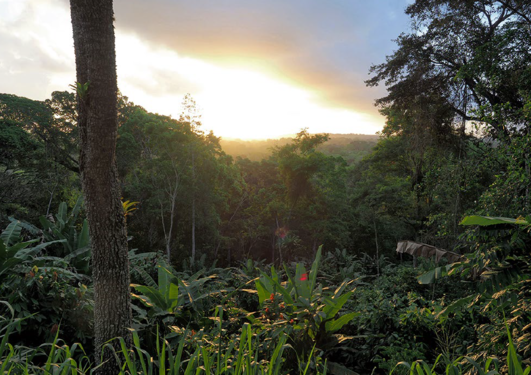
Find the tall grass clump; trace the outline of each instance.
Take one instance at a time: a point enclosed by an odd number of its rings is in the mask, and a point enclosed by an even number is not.
[[[410,364],[406,362],[401,362],[397,364],[395,368],[391,371],[390,375],[396,372],[411,375],[436,375],[440,374],[453,375],[461,375],[473,373],[479,375],[497,375],[501,374],[518,375],[527,375],[531,374],[531,366],[524,367],[523,361],[518,356],[508,326],[507,327],[507,332],[509,340],[509,344],[505,367],[503,372],[500,368],[498,359],[493,358],[489,358],[482,364],[467,356],[458,358],[451,363],[447,363],[441,372],[436,370],[443,367],[439,365],[440,360],[443,356],[442,354],[438,356],[433,366],[430,367],[428,364],[421,360],[416,361]],[[399,371],[405,368],[406,372]]]

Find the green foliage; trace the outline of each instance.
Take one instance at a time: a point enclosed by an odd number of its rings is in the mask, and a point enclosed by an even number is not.
[[[406,362],[399,362],[390,374],[392,374],[402,366],[406,368],[409,375],[426,375],[447,374],[458,375],[472,373],[480,375],[484,375],[506,373],[512,375],[527,375],[531,373],[531,366],[526,367],[518,356],[514,346],[508,326],[507,327],[507,334],[509,342],[506,371],[499,372],[499,364],[497,360],[493,358],[488,358],[482,365],[469,357],[460,357],[443,367],[441,372],[435,370],[440,367],[439,360],[443,357],[442,354],[438,356],[432,368],[425,361],[418,360],[410,364]]]
[[[502,224],[510,224],[527,225],[531,225],[531,217],[525,218],[517,218],[517,219],[501,217],[480,216],[474,215],[465,217],[461,222],[460,225],[475,225],[486,226]]]
[[[282,282],[274,267],[271,268],[271,277],[263,272],[255,282],[263,315],[263,320],[268,323],[273,322],[279,327],[287,327],[291,335],[292,344],[298,354],[308,353],[312,348],[325,351],[329,350],[349,338],[335,333],[360,314],[353,312],[340,315],[339,313],[352,295],[352,291],[344,293],[351,282],[346,280],[332,292],[324,290],[322,285],[317,285],[317,274],[319,265],[321,261],[321,249],[320,247],[309,273],[301,263],[296,264],[294,276],[285,268],[287,282]]]
[[[57,243],[62,243],[64,240],[58,240],[42,243],[32,247],[27,247],[32,244],[34,244],[39,241],[37,240],[22,241],[21,235],[22,225],[19,221],[12,221],[0,235],[0,280],[4,277],[13,272],[15,266],[31,259],[35,255],[48,246]]]
[[[254,334],[249,324],[244,324],[238,337],[233,338],[228,346],[222,345],[221,329],[219,336],[211,338],[206,333],[202,332],[196,334],[187,330],[183,331],[175,347],[163,338],[157,337],[156,351],[153,356],[141,346],[140,337],[136,331],[132,331],[134,347],[128,348],[122,338],[116,338],[120,343],[121,351],[115,353],[122,370],[119,374],[177,374],[181,373],[208,374],[281,374],[286,366],[284,351],[291,349],[286,343],[287,335],[281,335],[275,346],[271,347],[266,358],[260,357],[259,342],[262,336]],[[11,319],[0,317],[0,369],[3,374],[40,374],[44,375],[59,374],[88,374],[95,370],[90,359],[85,352],[83,346],[76,344],[68,346],[60,342],[57,332],[49,344],[44,344],[35,349],[27,349],[20,347],[15,347],[9,343],[12,333],[21,320],[14,318],[14,311],[9,304],[1,301],[11,312]],[[302,362],[299,366],[301,375],[307,374],[313,354],[313,350],[309,355],[306,366]],[[218,324],[220,329],[223,318],[222,309],[219,309]],[[326,373],[322,366],[312,373],[318,374]],[[39,358],[43,361],[41,366],[33,365]]]
[[[50,242],[48,244],[61,243],[63,247],[55,246],[46,247],[47,255],[63,258],[66,263],[76,271],[86,275],[90,275],[90,260],[91,252],[89,240],[89,231],[87,219],[80,220],[79,214],[82,208],[82,198],[79,197],[71,211],[68,212],[67,202],[61,202],[56,215],[42,216],[39,219],[41,228],[25,222],[19,222],[21,227],[33,236],[41,236],[42,239]],[[13,218],[11,222],[17,222]]]
[[[390,92],[378,102],[387,121],[376,147],[347,137],[327,143],[328,135],[312,135],[303,129],[293,140],[280,140],[261,161],[233,160],[223,152],[219,138],[200,131],[200,115],[191,96],[184,99],[185,111],[179,120],[153,114],[121,97],[117,161],[126,196],[138,201],[134,213],[131,201],[123,202],[133,245],[141,250],[130,252],[134,283],[135,347],[115,354],[122,360],[124,373],[319,373],[326,358],[333,373],[390,372],[399,360],[413,363],[396,368],[412,373],[462,373],[466,371],[523,373],[531,352],[529,228],[529,127],[529,7],[522,2],[437,0],[415,1],[407,7],[415,29],[398,37],[398,50],[383,64],[374,67],[370,86],[385,80]],[[5,94],[0,94],[0,224],[8,225],[10,215],[26,221],[12,222],[0,236],[0,296],[11,304],[1,304],[2,319],[0,357],[21,359],[13,371],[31,372],[35,357],[50,372],[70,371],[65,363],[78,367],[85,355],[65,346],[57,347],[58,334],[83,342],[90,353],[91,297],[88,227],[82,216],[78,181],[76,109],[73,93],[54,92],[50,100],[40,102]],[[465,254],[461,263],[439,267],[421,261],[418,269],[392,258],[398,240],[416,240]],[[46,341],[55,343],[46,359],[30,348]],[[88,100],[88,83],[75,86],[81,100]],[[491,137],[470,134],[471,119]],[[244,259],[249,261],[241,268],[214,268]],[[487,354],[506,359],[506,368],[487,358]],[[303,263],[317,255],[309,272]],[[274,264],[267,272],[263,258]],[[277,265],[297,260],[293,267]]]
[[[191,334],[189,330],[184,330],[174,350],[168,341],[162,339],[160,345],[157,344],[156,360],[140,347],[140,341],[137,333],[133,331],[134,348],[130,350],[126,347],[124,340],[120,339],[122,349],[120,353],[123,364],[124,373],[149,375],[157,373],[184,374],[239,374],[280,374],[284,366],[283,352],[290,347],[286,343],[287,338],[284,334],[278,339],[278,343],[272,348],[270,356],[267,360],[258,358],[260,336],[253,334],[249,323],[242,327],[240,336],[233,339],[228,347],[221,347],[221,336],[210,343],[209,338],[203,333]],[[185,352],[190,352],[189,358],[184,359]],[[308,371],[300,371],[300,374],[306,374]]]
[[[357,163],[372,150],[378,139],[378,135],[360,134],[330,134],[329,139],[327,142],[318,146],[317,150],[328,156],[341,157],[350,165]],[[293,139],[285,138],[279,139],[255,140],[247,140],[221,139],[220,143],[223,149],[226,153],[234,158],[248,159],[255,162],[268,159],[276,148],[281,147],[291,142]]]
[[[55,244],[63,244],[66,240],[55,240],[38,244],[38,239],[22,241],[22,231],[24,224],[13,220],[0,236],[0,299],[7,300],[19,317],[26,318],[19,326],[18,330],[22,340],[28,342],[41,342],[49,336],[58,326],[62,321],[66,323],[65,327],[70,335],[80,340],[84,340],[91,335],[91,322],[83,316],[90,313],[92,309],[91,293],[86,286],[81,283],[82,279],[78,274],[69,270],[70,266],[68,260],[56,257],[43,256],[42,252]],[[66,310],[70,313],[65,315]]]
[[[78,82],[77,81],[75,85],[70,85],[70,87],[74,89],[77,93],[80,99],[83,101],[87,100],[90,81],[83,83]]]
[[[157,314],[173,313],[178,306],[179,298],[179,281],[166,269],[160,265],[158,265],[158,284],[151,283],[152,286],[145,286],[133,284],[131,286],[143,295],[137,295],[133,294],[132,296],[141,300],[146,306],[154,308]]]
[[[76,134],[64,108],[75,100],[66,93],[52,93],[52,100],[41,102],[6,94],[0,94],[0,192],[0,226],[6,225],[10,216],[34,222],[33,221],[57,200],[68,199],[78,191],[79,185],[76,174],[79,170],[77,161]]]
[[[135,316],[135,324],[138,330],[148,336],[148,340],[153,340],[156,333],[154,329],[158,324],[165,326],[164,333],[174,332],[171,336],[177,336],[171,327],[191,327],[196,330],[202,327],[210,327],[212,323],[210,315],[217,303],[222,300],[222,292],[227,293],[231,288],[224,288],[223,282],[218,280],[216,274],[206,275],[204,269],[192,275],[177,272],[161,258],[156,266],[157,272],[157,281],[153,280],[150,275],[139,267],[134,267],[146,285],[131,284],[138,294],[133,293],[131,297],[142,302],[143,306],[133,305]]]
[[[0,336],[2,340],[0,344],[0,370],[2,374],[21,374],[25,375],[36,374],[48,375],[55,374],[83,374],[88,373],[91,363],[83,348],[80,344],[75,344],[70,347],[61,343],[58,337],[59,329],[50,343],[41,345],[36,349],[29,349],[22,347],[15,347],[8,342],[16,326],[20,324],[21,319],[14,318],[14,311],[12,307],[4,301],[0,301],[3,304],[10,310],[11,318],[0,317]],[[41,366],[32,365],[33,361],[44,363]]]
[[[117,146],[118,166],[124,185],[124,194],[139,201],[134,215],[128,217],[128,226],[135,235],[132,241],[133,246],[140,248],[163,248],[172,261],[182,260],[192,254],[181,250],[191,248],[193,243],[205,254],[218,250],[223,240],[219,232],[219,223],[222,215],[226,215],[238,184],[237,177],[231,160],[221,151],[218,138],[211,134],[205,134],[199,130],[199,123],[191,123],[185,119],[177,121],[168,117],[152,114],[139,107],[134,107],[120,128]]]

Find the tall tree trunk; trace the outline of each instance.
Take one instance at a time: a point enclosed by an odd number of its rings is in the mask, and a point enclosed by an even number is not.
[[[78,122],[80,135],[80,168],[82,185],[89,224],[92,252],[94,295],[94,327],[96,354],[96,360],[99,364],[101,350],[105,342],[116,337],[124,337],[130,344],[130,335],[128,329],[132,321],[130,302],[130,278],[126,229],[115,157],[117,133],[117,87],[112,0],[70,0],[77,73]],[[112,354],[107,348],[103,356],[103,361],[107,361],[97,374],[116,374],[118,370]]]

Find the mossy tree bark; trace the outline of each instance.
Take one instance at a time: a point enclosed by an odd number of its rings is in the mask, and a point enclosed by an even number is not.
[[[82,185],[89,224],[92,251],[94,294],[95,303],[94,312],[94,327],[97,362],[99,362],[101,350],[105,342],[116,337],[123,337],[130,343],[130,335],[128,329],[131,325],[130,282],[126,229],[115,157],[117,133],[117,83],[115,53],[114,21],[112,0],[70,0],[77,73],[78,121],[80,137],[80,166]],[[106,361],[97,374],[117,374],[116,365],[109,350],[105,350],[103,360]]]

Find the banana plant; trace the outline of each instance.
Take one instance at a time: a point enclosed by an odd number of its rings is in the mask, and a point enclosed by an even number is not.
[[[83,220],[80,231],[78,231],[76,224],[82,205],[82,199],[79,198],[69,214],[66,202],[61,202],[58,209],[58,212],[54,215],[55,219],[42,216],[39,218],[42,228],[43,235],[48,239],[62,239],[66,240],[63,244],[65,253],[60,255],[66,256],[75,252],[84,251],[89,251],[89,236],[88,223],[86,219]]]
[[[65,240],[56,240],[38,244],[35,246],[29,246],[38,243],[39,239],[35,239],[27,241],[23,241],[21,236],[22,224],[17,221],[12,221],[0,235],[0,283],[14,267],[23,262],[27,261],[37,254],[46,247],[55,243],[63,243]]]
[[[91,254],[88,223],[86,219],[82,220],[81,228],[78,228],[78,219],[82,206],[82,198],[80,197],[70,212],[68,212],[68,207],[66,202],[60,203],[57,213],[53,216],[41,216],[39,219],[41,228],[25,222],[19,222],[21,226],[33,235],[40,235],[47,241],[55,241],[59,240],[62,245],[62,251],[54,250],[55,255],[63,258],[71,266],[75,267],[77,271],[86,274],[90,274],[90,256]],[[17,222],[14,218],[11,222]]]

